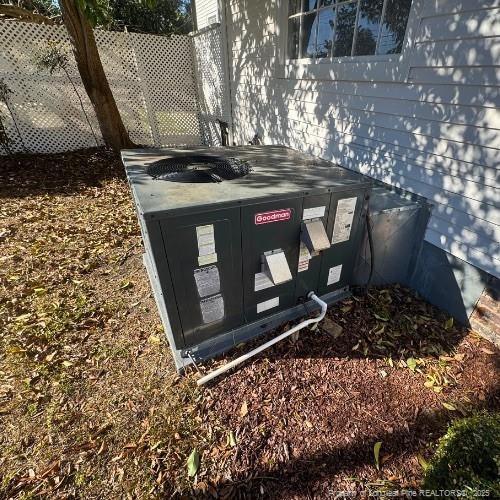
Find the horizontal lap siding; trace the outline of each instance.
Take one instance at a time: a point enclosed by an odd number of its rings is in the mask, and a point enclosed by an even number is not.
[[[279,63],[280,30],[277,10],[264,1],[231,0],[228,5],[229,48],[232,55],[231,67],[232,95],[236,139],[244,144],[258,131],[266,143],[283,144],[315,154],[394,185],[427,197],[435,206],[426,236],[427,241],[499,277],[500,199],[498,184],[500,176],[500,0],[425,0],[416,39],[406,56],[409,62],[408,74],[402,82],[329,80],[283,78],[283,69]]]
[[[195,0],[196,15],[197,29],[202,29],[208,25],[208,18],[211,16],[216,15],[218,23],[220,20],[218,14],[218,5],[217,0]]]

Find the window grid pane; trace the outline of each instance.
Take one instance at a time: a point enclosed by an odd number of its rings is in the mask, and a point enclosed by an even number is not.
[[[298,59],[299,57],[300,18],[301,17],[291,17],[288,22],[288,57],[291,59]]]
[[[340,4],[337,8],[337,23],[333,49],[333,57],[343,57],[351,55],[352,45],[354,34],[357,8],[357,3],[348,3],[346,4]]]
[[[288,40],[288,59],[341,57],[352,56],[366,56],[378,54],[395,54],[401,52],[405,36],[412,0],[289,0]]]
[[[330,57],[333,43],[332,41],[333,37],[335,22],[335,9],[327,8],[319,11],[317,36],[316,45],[316,57],[321,58]]]
[[[359,13],[359,8],[360,0],[357,0],[356,10],[354,26],[354,32],[353,39],[351,47],[351,56],[353,55],[358,31],[357,28]]]
[[[408,19],[411,7],[412,0],[387,0],[387,3],[381,28],[381,32],[377,54],[393,54],[401,52],[405,36]]]
[[[301,58],[313,58],[315,54],[316,36],[317,25],[316,18],[316,12],[305,14],[302,18],[301,45],[300,54]]]
[[[380,24],[384,0],[360,0],[359,4],[356,36],[352,55],[375,55],[377,43],[379,36]]]
[[[289,16],[296,14],[301,12],[302,0],[289,0]]]
[[[304,12],[308,12],[317,9],[318,5],[318,0],[304,0]]]

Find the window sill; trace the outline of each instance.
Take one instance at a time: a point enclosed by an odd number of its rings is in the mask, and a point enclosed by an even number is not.
[[[398,62],[401,58],[401,54],[386,54],[374,55],[333,57],[313,59],[314,58],[288,59],[285,61],[290,65],[297,64],[327,64],[331,65],[349,63],[368,63],[376,61],[393,62]]]
[[[288,79],[342,80],[347,81],[370,81],[401,82],[405,80],[407,76],[409,67],[407,62],[408,58],[404,58],[402,54],[395,55],[361,56],[316,60],[312,59],[290,60],[286,61],[283,68],[282,77]]]

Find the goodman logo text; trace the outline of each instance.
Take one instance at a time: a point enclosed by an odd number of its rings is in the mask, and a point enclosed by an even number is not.
[[[287,208],[285,209],[280,209],[262,213],[255,214],[254,219],[256,225],[271,223],[284,221],[291,220],[292,210],[293,209]]]

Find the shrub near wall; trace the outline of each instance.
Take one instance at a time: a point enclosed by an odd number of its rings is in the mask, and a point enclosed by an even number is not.
[[[480,495],[495,498],[500,498],[499,472],[500,468],[500,413],[484,413],[468,418],[460,419],[453,422],[448,429],[447,433],[440,439],[437,450],[426,470],[423,485],[423,489],[434,490],[444,489],[449,490],[464,490],[469,498],[476,498]]]

